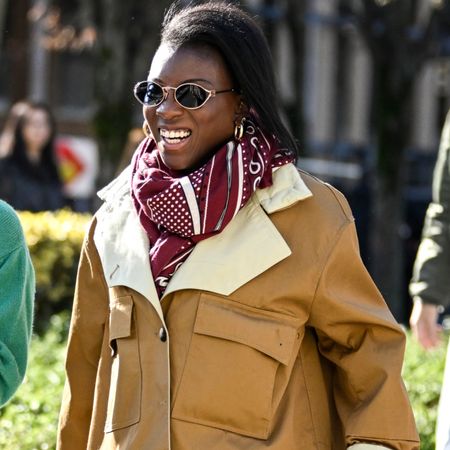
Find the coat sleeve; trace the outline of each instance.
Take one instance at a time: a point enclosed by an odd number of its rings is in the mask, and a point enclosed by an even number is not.
[[[450,266],[450,146],[450,112],[449,112],[443,129],[439,151],[433,177],[433,186],[432,201],[427,209],[421,241],[414,265],[413,276],[409,287],[412,298],[418,297],[426,303],[450,306],[450,278],[448,274]]]
[[[87,447],[94,396],[96,376],[100,358],[103,335],[105,326],[108,316],[108,290],[104,277],[98,254],[92,238],[95,219],[83,245],[78,271],[66,357],[66,381],[64,389],[60,414],[57,441],[57,449],[62,450],[78,450]]]
[[[9,400],[23,380],[27,364],[28,352],[32,329],[33,308],[35,289],[35,282],[34,271],[19,220],[11,210],[11,214],[6,217],[1,217],[0,224],[2,247],[7,246],[11,243],[11,248],[0,256],[0,406],[4,404]]]
[[[360,259],[355,227],[353,221],[348,221],[340,230],[333,247],[325,261],[312,306],[309,325],[315,329],[320,353],[330,362],[334,398],[336,409],[343,427],[347,446],[360,443],[369,450],[368,444],[379,445],[398,450],[409,450],[418,449],[418,438],[411,409],[401,376],[405,342],[405,335],[394,319]]]

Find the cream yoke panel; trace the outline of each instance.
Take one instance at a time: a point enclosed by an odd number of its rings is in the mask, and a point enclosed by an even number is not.
[[[285,208],[312,195],[293,164],[289,164],[274,171],[272,187],[258,190],[221,233],[198,243],[191,254],[170,280],[164,295],[186,288],[205,290],[227,295],[291,254],[290,249],[266,213],[271,213]],[[129,191],[130,170],[126,169],[119,177],[98,194],[106,201],[97,214],[97,227],[95,231],[94,238],[102,263],[107,284],[111,287],[121,285],[128,286],[145,296],[155,308],[163,322],[162,312],[151,272],[148,254],[149,242],[134,209]]]
[[[164,324],[162,309],[152,277],[148,251],[149,245],[148,238],[140,223],[133,206],[131,196],[128,194],[123,196],[117,196],[114,203],[105,203],[97,213],[97,224],[94,235],[94,241],[100,257],[106,281],[109,287],[118,286],[126,286],[135,290],[148,299],[155,309]]]

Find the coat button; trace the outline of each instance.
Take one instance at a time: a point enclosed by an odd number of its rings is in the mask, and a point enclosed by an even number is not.
[[[162,342],[166,342],[167,338],[167,334],[165,328],[162,327],[159,331],[159,337]]]

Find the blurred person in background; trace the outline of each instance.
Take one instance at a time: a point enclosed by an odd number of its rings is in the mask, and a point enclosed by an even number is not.
[[[8,204],[0,200],[0,406],[4,405],[12,396],[24,378],[27,363],[29,342],[31,337],[35,288],[35,280],[33,268],[21,225],[18,216]]]
[[[450,111],[449,111],[443,128],[436,165],[433,176],[433,182],[432,201],[427,210],[421,240],[414,264],[413,275],[409,288],[414,304],[410,319],[411,329],[422,346],[426,349],[433,349],[442,343],[442,327],[438,322],[439,314],[446,307],[450,307]],[[450,450],[450,345],[448,350],[438,413],[436,433],[436,450]]]
[[[164,17],[160,45],[153,58],[147,80],[139,82],[133,90],[142,107],[147,135],[135,152],[130,166],[99,194],[105,202],[94,218],[83,247],[76,287],[66,361],[67,378],[62,401],[57,444],[58,450],[264,450],[343,450],[418,450],[418,438],[411,409],[401,377],[405,337],[361,261],[352,213],[344,197],[336,189],[295,168],[297,144],[283,124],[279,113],[272,58],[262,30],[248,14],[228,2],[210,2],[182,7],[179,1]]]
[[[63,194],[61,182],[57,167],[54,143],[56,128],[54,119],[48,105],[30,102],[25,104],[21,114],[16,121],[7,122],[3,135],[13,136],[10,149],[0,160],[0,198],[6,201],[18,210],[26,210],[34,212],[59,209],[65,206],[65,200]]]

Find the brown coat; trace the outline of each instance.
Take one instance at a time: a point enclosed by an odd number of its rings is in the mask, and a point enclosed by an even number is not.
[[[391,448],[401,450],[418,449],[418,439],[409,403],[400,377],[405,339],[360,260],[353,218],[344,197],[333,188],[287,165],[275,172],[273,187],[257,192],[221,234],[201,242],[171,280],[161,303],[157,299],[148,261],[148,243],[131,205],[127,172],[101,193],[105,201],[87,236],[80,263],[67,356],[67,379],[60,419],[57,449],[190,450],[341,450],[356,443],[355,449]]]

